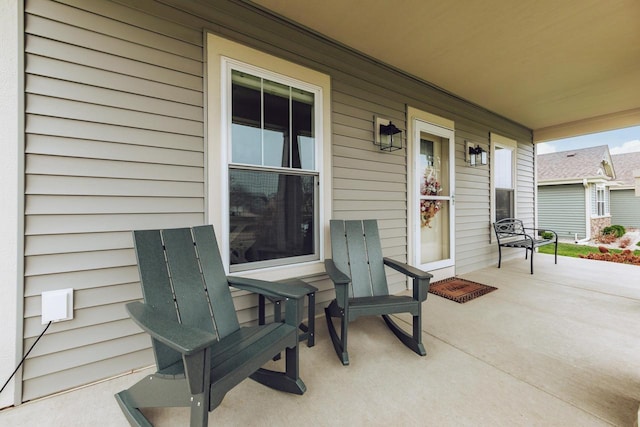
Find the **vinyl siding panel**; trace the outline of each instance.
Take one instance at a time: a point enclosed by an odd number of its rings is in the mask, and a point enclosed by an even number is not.
[[[610,190],[610,197],[611,224],[623,225],[625,227],[630,228],[628,227],[640,228],[640,197],[635,196],[635,189],[626,189],[624,190]]]
[[[407,149],[382,153],[372,144],[374,114],[388,118],[406,131],[408,105],[455,121],[456,213],[456,273],[462,273],[494,263],[497,251],[490,237],[490,167],[468,167],[464,160],[464,143],[467,139],[488,148],[490,131],[518,140],[518,212],[527,223],[534,224],[533,153],[531,131],[454,96],[253,8],[249,3],[230,1],[126,0],[28,0],[25,15],[26,129],[25,348],[32,343],[40,332],[40,292],[72,286],[76,291],[74,321],[53,324],[24,366],[23,400],[28,400],[153,363],[148,338],[128,319],[123,304],[141,297],[130,233],[131,229],[185,226],[204,223],[206,194],[203,51],[205,29],[260,50],[331,75],[331,129],[332,217],[340,219],[378,218],[384,255],[407,261]],[[256,297],[234,291],[240,322],[256,320]],[[323,275],[304,279],[319,288],[316,301],[320,310],[333,296],[332,283]],[[404,276],[388,270],[389,285],[394,292],[405,289]]]
[[[204,223],[204,120],[202,32],[124,6],[104,1],[93,2],[32,0],[25,3],[25,103],[26,114],[24,347],[28,348],[40,333],[40,296],[43,291],[74,287],[74,320],[52,325],[25,362],[23,376],[23,400],[28,400],[154,363],[147,338],[128,318],[123,304],[141,297],[130,229],[181,226]]]
[[[196,197],[204,195],[204,184],[200,182],[185,182],[165,181],[160,185],[154,181],[139,179],[105,178],[39,175],[32,175],[27,177],[26,186],[26,194],[90,195],[118,196],[116,195],[131,196],[144,194],[150,197],[157,196]]]
[[[542,186],[538,187],[539,202],[538,200],[539,227],[552,229],[557,233],[559,238],[573,240],[577,233],[579,239],[585,239],[589,222],[585,214],[585,191],[582,184],[568,184],[566,185]]]
[[[83,64],[67,62],[64,58],[58,59],[39,55],[38,51],[29,56],[26,66],[26,70],[29,74],[27,78],[34,82],[36,76],[48,76],[47,82],[57,79],[59,85],[71,76],[75,76],[73,82],[87,86],[86,91],[104,88],[106,93],[114,92],[128,100],[136,99],[134,95],[139,95],[167,101],[174,102],[178,105],[202,107],[203,103],[201,91],[187,89],[177,86],[171,86],[166,82],[149,80],[148,77],[158,78],[155,76],[137,77],[130,74],[121,74],[116,70],[111,71],[95,67],[99,64],[92,64],[87,61]],[[42,55],[50,55],[51,53],[42,51]],[[32,39],[32,42],[37,42],[37,39]],[[150,106],[146,108],[159,108]]]

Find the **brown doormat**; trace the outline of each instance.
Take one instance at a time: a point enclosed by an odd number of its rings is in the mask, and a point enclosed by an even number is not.
[[[429,292],[434,294],[454,301],[460,303],[464,303],[478,297],[493,291],[497,289],[497,288],[455,277],[430,284]]]

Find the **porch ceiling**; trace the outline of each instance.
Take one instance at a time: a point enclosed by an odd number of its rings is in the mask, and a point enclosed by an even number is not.
[[[254,0],[256,4],[374,58],[438,86],[452,93],[533,129],[537,141],[582,134],[640,124],[640,3],[636,0],[587,0],[516,2],[505,0],[465,1],[405,0],[398,2],[379,0],[357,1],[331,0],[314,1]]]

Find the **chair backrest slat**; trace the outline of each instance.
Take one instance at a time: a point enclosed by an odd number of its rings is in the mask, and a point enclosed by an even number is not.
[[[214,327],[205,287],[198,263],[190,228],[182,228],[180,229],[167,229],[162,232],[170,274],[173,285],[176,302],[182,324],[195,327],[212,333],[216,332]]]
[[[369,267],[371,278],[371,285],[374,296],[388,295],[388,287],[384,267],[383,257],[377,223],[375,220],[362,220],[366,246],[369,263]]]
[[[377,224],[375,220],[351,220],[347,221],[339,220],[331,220],[330,224],[331,234],[332,258],[337,267],[351,278],[350,297],[362,297],[384,295],[388,295],[388,287],[385,274]]]
[[[332,256],[333,261],[337,268],[351,278],[351,272],[349,262],[349,257],[346,239],[345,221],[341,220],[330,220],[330,233]],[[348,286],[349,292],[349,297],[353,297],[353,290],[351,285]]]
[[[346,221],[345,225],[346,237],[348,251],[353,291],[353,298],[372,296],[373,294],[371,284],[371,279],[370,275],[363,229],[361,221]]]
[[[216,241],[215,233],[212,225],[193,227],[193,235],[201,265],[202,271],[209,297],[216,327],[220,338],[223,338],[239,329],[239,325],[232,298],[218,247]]]
[[[177,321],[178,319],[165,258],[160,230],[142,230],[133,232],[134,244],[138,263],[143,295],[145,303],[170,320]],[[165,368],[182,359],[180,354],[157,340],[152,340],[153,347],[157,365],[160,370]]]

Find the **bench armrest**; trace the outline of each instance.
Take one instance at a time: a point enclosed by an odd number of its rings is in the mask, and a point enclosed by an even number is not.
[[[537,236],[542,236],[543,233],[552,233],[554,236],[556,241],[558,237],[557,233],[552,230],[548,229],[534,228],[527,227],[524,229],[532,232],[534,237]],[[552,239],[547,239],[550,240],[554,240]]]
[[[192,355],[217,342],[217,338],[215,335],[199,329],[186,326],[159,314],[157,311],[147,305],[140,302],[132,302],[125,305],[126,309],[133,320],[137,324],[154,339],[159,341],[184,355]]]

